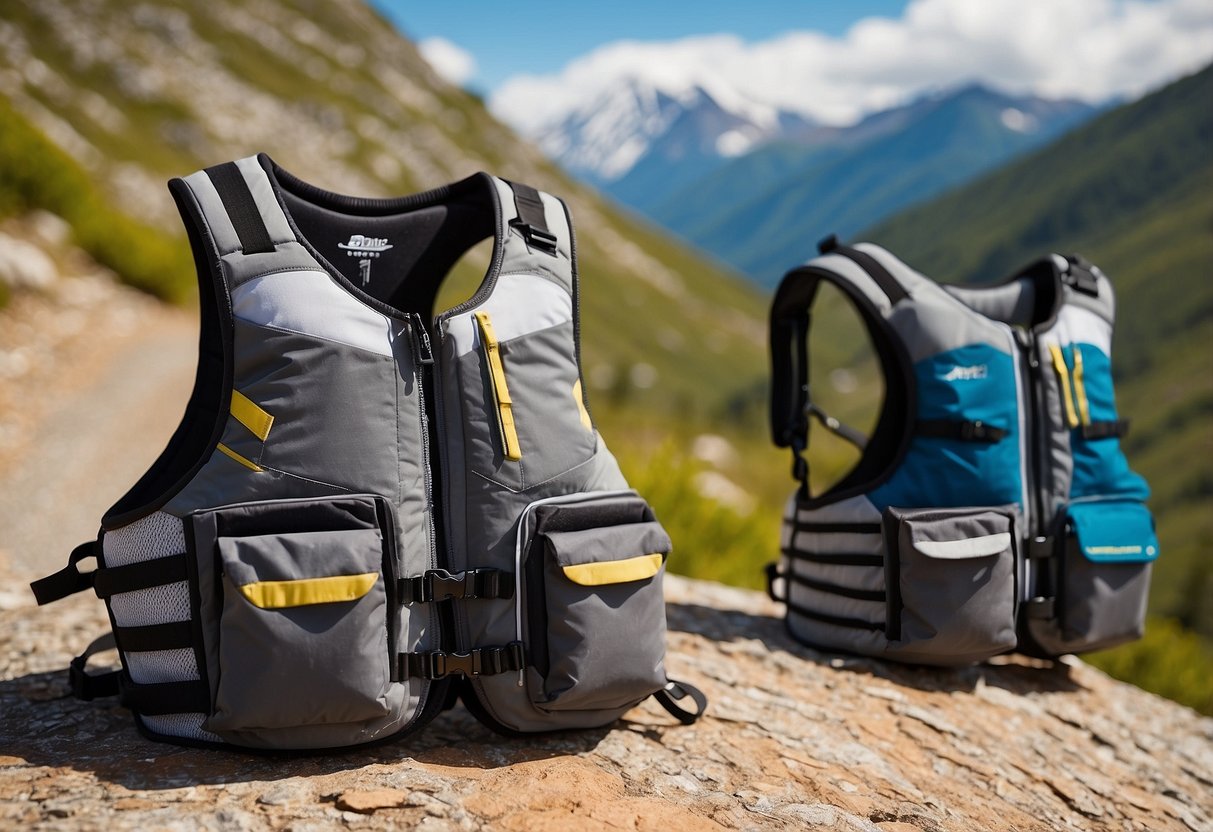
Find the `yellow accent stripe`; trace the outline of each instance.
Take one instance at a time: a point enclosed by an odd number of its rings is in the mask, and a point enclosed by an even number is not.
[[[1072,398],[1070,382],[1069,369],[1065,361],[1063,353],[1059,345],[1050,343],[1049,347],[1054,367],[1060,382],[1065,415],[1068,428],[1073,428],[1079,425]]]
[[[494,331],[490,317],[487,312],[474,312],[474,316],[479,326],[486,360],[489,367],[491,384],[496,401],[497,419],[503,447],[504,458],[513,461],[521,460],[521,452],[512,409],[512,404],[500,351],[500,345]]]
[[[662,566],[663,554],[653,553],[621,560],[563,566],[562,571],[567,578],[577,584],[585,586],[594,586],[624,583],[646,579],[655,576]]]
[[[217,449],[235,461],[255,472],[260,472],[263,470],[260,466],[234,451],[224,444],[218,442]]]
[[[373,573],[293,580],[255,582],[238,587],[241,594],[252,604],[263,609],[273,609],[297,607],[316,604],[345,602],[359,599],[366,595],[378,580],[378,573]]]
[[[589,413],[585,405],[583,395],[583,390],[580,378],[575,383],[572,390],[572,394],[578,408],[581,423],[588,431],[593,432],[593,424]]]
[[[253,401],[237,390],[233,390],[231,398],[230,411],[233,417],[264,442],[267,438],[274,421],[273,416],[264,410]]]
[[[1074,392],[1082,425],[1090,425],[1089,403],[1085,391],[1083,379],[1083,369],[1082,354],[1079,347],[1076,343],[1073,347],[1074,365],[1073,376]]]

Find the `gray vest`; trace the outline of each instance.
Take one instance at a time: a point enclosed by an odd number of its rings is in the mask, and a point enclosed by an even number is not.
[[[426,722],[457,694],[486,722],[499,730],[530,731],[603,725],[654,692],[669,709],[687,690],[665,679],[662,573],[671,542],[647,505],[627,484],[589,417],[579,367],[578,295],[572,222],[560,199],[484,174],[423,194],[388,201],[338,196],[299,181],[263,155],[217,166],[169,183],[189,233],[200,277],[202,320],[198,374],[184,419],[161,458],[105,516],[99,545],[78,547],[67,570],[34,586],[42,602],[90,584],[108,605],[123,670],[109,678],[84,673],[88,652],[73,664],[73,686],[84,696],[119,691],[142,729],[155,737],[267,748],[319,748],[358,744],[399,735]],[[469,246],[493,239],[487,273],[472,297],[435,317],[434,302],[445,277]],[[100,568],[77,579],[75,561],[96,554]]]
[[[772,430],[776,445],[792,448],[799,487],[789,502],[783,525],[783,562],[768,569],[773,595],[779,586],[791,634],[808,643],[913,662],[944,664],[972,662],[1013,649],[1046,656],[1110,646],[1141,636],[1151,563],[1159,554],[1144,480],[1130,470],[1118,442],[1127,427],[1115,410],[1110,363],[1114,302],[1111,284],[1098,268],[1078,258],[1049,255],[994,287],[941,286],[871,243],[846,248],[829,239],[820,256],[785,276],[772,308]],[[807,343],[811,307],[822,282],[838,287],[861,314],[880,362],[886,386],[882,412],[871,437],[862,437],[824,414],[810,402]],[[810,416],[862,447],[856,468],[822,494],[810,496],[805,458]]]

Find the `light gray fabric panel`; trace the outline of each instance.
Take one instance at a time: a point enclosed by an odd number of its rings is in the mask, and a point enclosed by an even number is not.
[[[920,273],[882,247],[871,243],[863,242],[855,244],[854,248],[871,256],[886,269],[897,282],[912,296],[923,287],[929,287],[934,290],[938,290],[938,283]]]
[[[198,171],[183,179],[189,187],[203,214],[216,247],[221,256],[240,250],[241,246],[239,238],[216,189],[205,171]]]
[[[487,312],[491,317],[495,333],[502,342],[573,321],[573,303],[569,292],[549,280],[537,275],[513,274],[501,278],[491,296],[474,311],[453,317],[446,322],[445,329],[454,346],[456,356],[461,356],[479,348],[479,330],[473,315],[475,311]]]
[[[978,313],[1014,326],[1031,326],[1036,300],[1036,282],[1025,277],[1010,283],[987,287],[975,287],[952,285],[941,286],[944,291]]]
[[[277,244],[297,240],[286,217],[265,171],[255,155],[235,161],[245,179],[265,225],[271,241]]]
[[[247,281],[231,290],[233,313],[236,318],[250,323],[336,342],[390,357],[394,355],[393,340],[405,326],[363,304],[338,285],[327,273],[300,270],[267,274]]]
[[[1068,305],[1079,307],[1096,315],[1109,323],[1114,322],[1116,308],[1114,290],[1110,281],[1098,267],[1093,267],[1092,272],[1096,277],[1098,285],[1098,295],[1094,296],[1077,290],[1067,285],[1063,287],[1063,302]],[[1069,270],[1068,262],[1063,270]]]
[[[1109,322],[1091,310],[1073,305],[1067,305],[1060,310],[1054,326],[1040,336],[1040,341],[1045,344],[1056,343],[1063,346],[1075,343],[1089,344],[1098,348],[1107,356],[1111,357],[1112,326]]]
[[[797,614],[794,610],[789,610],[787,616],[787,626],[794,637],[814,647],[827,650],[834,649],[870,656],[882,656],[889,644],[882,631],[848,627],[821,621]]]
[[[871,591],[885,591],[885,566],[863,566],[843,564],[827,564],[789,558],[794,572],[804,577],[846,588]]]
[[[950,350],[973,344],[985,344],[1010,355],[1014,348],[1008,331],[1004,326],[979,315],[935,284],[922,284],[913,298],[894,307],[888,320],[903,341],[913,362]]]
[[[275,251],[246,255],[239,251],[228,253],[222,259],[223,271],[230,287],[237,286],[253,278],[274,272],[293,271],[313,271],[328,274],[305,248],[297,242],[289,242],[278,245]]]
[[[800,521],[806,523],[864,523],[879,524],[881,520],[881,513],[865,495],[854,496],[812,509],[801,508],[794,491],[788,503],[787,512],[795,510]]]
[[[798,550],[807,552],[861,554],[877,555],[883,553],[883,542],[880,534],[843,533],[826,533],[801,531],[795,533],[792,544]]]
[[[1050,462],[1047,471],[1039,472],[1038,480],[1045,497],[1044,503],[1050,514],[1068,500],[1073,476],[1073,460],[1070,431],[1066,423],[1063,407],[1062,390],[1048,349],[1049,341],[1045,339],[1037,342],[1036,347],[1037,359],[1040,365],[1038,392],[1040,401],[1046,416],[1046,422],[1035,427],[1045,444]]]

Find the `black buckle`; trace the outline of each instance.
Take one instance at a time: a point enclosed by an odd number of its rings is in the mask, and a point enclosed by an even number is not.
[[[450,600],[477,599],[507,599],[513,596],[513,583],[505,579],[513,574],[493,568],[476,568],[455,573],[439,569],[426,571],[423,575],[400,579],[400,593],[402,602],[406,604]]]
[[[987,441],[991,442],[1001,440],[1007,432],[1000,428],[987,424],[980,420],[973,420],[960,423],[960,439],[967,441]]]
[[[1028,557],[1033,560],[1050,558],[1054,555],[1056,539],[1050,536],[1048,537],[1036,537],[1029,541],[1028,548]]]
[[[1048,620],[1055,617],[1055,599],[1050,597],[1038,597],[1031,599],[1028,603],[1028,617],[1035,619]]]
[[[538,228],[518,218],[516,218],[510,222],[510,226],[519,231],[529,246],[536,248],[552,256],[556,256],[558,239],[555,235],[545,229]]]
[[[1091,270],[1093,267],[1085,259],[1075,255],[1066,257],[1069,267],[1062,280],[1076,290],[1095,297],[1099,296],[1099,287],[1098,280]]]
[[[524,650],[521,642],[512,642],[506,645],[474,649],[466,653],[437,651],[399,654],[401,677],[420,677],[432,680],[437,680],[456,674],[472,678],[483,675],[491,675],[520,670],[524,667]]]

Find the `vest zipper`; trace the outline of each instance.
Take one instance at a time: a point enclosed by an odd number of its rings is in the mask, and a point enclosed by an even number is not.
[[[1027,364],[1027,377],[1025,381],[1028,403],[1028,413],[1025,419],[1025,438],[1028,457],[1025,461],[1024,469],[1027,474],[1027,487],[1032,504],[1025,531],[1030,541],[1044,533],[1044,520],[1046,516],[1041,482],[1048,469],[1044,439],[1047,435],[1047,415],[1043,411],[1040,387],[1043,381],[1035,334],[1030,331],[1018,330],[1019,342]]]
[[[426,494],[429,537],[432,550],[434,568],[446,568],[439,555],[443,550],[438,534],[439,524],[434,516],[441,511],[441,498],[435,496],[434,468],[431,455],[431,422],[434,418],[430,408],[427,391],[433,384],[435,362],[429,335],[420,314],[412,314],[411,319],[415,357],[420,366],[418,377],[418,392],[422,437],[422,461]]]

